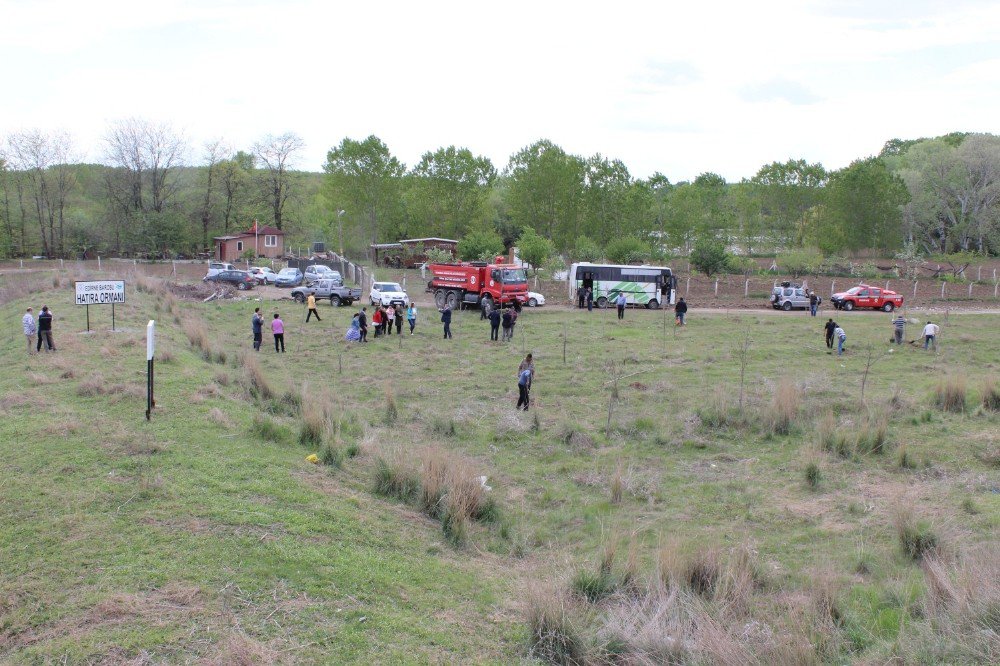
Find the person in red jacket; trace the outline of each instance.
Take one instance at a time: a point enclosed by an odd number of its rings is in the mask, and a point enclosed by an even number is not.
[[[382,330],[383,316],[383,312],[381,307],[376,307],[372,316],[372,324],[374,325],[375,333],[375,338],[380,337]]]

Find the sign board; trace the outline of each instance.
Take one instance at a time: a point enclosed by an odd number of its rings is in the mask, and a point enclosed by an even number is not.
[[[75,281],[76,297],[75,301],[76,305],[82,305],[125,304],[125,282],[116,280],[106,280],[104,281]]]
[[[151,361],[154,359],[155,345],[155,321],[151,319],[148,323],[146,328],[147,332],[147,361]]]

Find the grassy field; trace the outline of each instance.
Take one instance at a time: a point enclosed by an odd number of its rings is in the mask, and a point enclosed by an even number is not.
[[[92,307],[90,335],[66,285],[0,306],[6,330],[0,352],[6,371],[0,378],[0,662],[414,663],[506,663],[537,660],[570,663],[753,663],[986,662],[999,658],[1000,396],[995,382],[1000,370],[999,315],[952,315],[945,320],[937,353],[906,345],[889,352],[890,318],[879,313],[837,313],[849,337],[844,358],[828,354],[821,335],[825,315],[719,312],[694,318],[680,331],[661,312],[629,311],[621,324],[610,311],[525,310],[512,344],[491,343],[477,312],[456,313],[453,341],[442,340],[436,313],[424,307],[416,334],[348,346],[341,340],[352,311],[321,306],[322,322],[305,324],[302,305],[261,302],[267,319],[276,306],[286,321],[287,354],[250,350],[251,302],[183,302],[148,278],[117,313],[120,332],[109,332],[110,312]],[[28,357],[19,326],[24,307],[45,302],[55,308],[57,353]],[[157,409],[145,422],[144,325],[158,320]],[[515,370],[527,350],[537,357],[532,412],[515,412]]]

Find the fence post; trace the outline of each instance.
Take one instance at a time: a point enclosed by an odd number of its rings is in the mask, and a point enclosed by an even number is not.
[[[913,298],[915,299],[917,295],[918,284],[918,280],[914,280],[913,287]]]
[[[968,297],[972,298],[972,294],[973,286],[976,283],[970,282],[968,286]]]
[[[24,269],[23,268],[23,259],[20,259],[20,268]]]
[[[747,298],[748,296],[749,283],[749,279],[747,279],[746,281],[745,279],[745,284],[744,297]]]
[[[831,282],[831,298],[833,294],[836,293],[835,288],[836,281],[834,280],[832,281]]]
[[[63,258],[60,258],[60,268],[63,268],[64,266],[64,262]]]
[[[941,298],[943,299],[945,296],[945,294],[947,282],[942,281],[941,290]]]
[[[994,293],[994,298],[998,298],[998,288],[1000,288],[1000,282],[996,282],[995,284]]]
[[[685,297],[689,296],[690,282],[690,277],[688,277],[686,282],[686,286]]]
[[[102,257],[98,256],[98,270],[100,271],[102,270],[101,265],[101,258]]]
[[[889,282],[887,279],[885,286],[885,290],[888,291],[889,289]]]
[[[977,269],[977,282],[981,280],[981,274],[982,266],[980,265]]]
[[[717,298],[718,292],[718,286],[719,282],[717,278],[715,281],[714,290],[714,294]]]

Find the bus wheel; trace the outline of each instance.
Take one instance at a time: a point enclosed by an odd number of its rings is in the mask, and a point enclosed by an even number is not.
[[[659,309],[660,306],[658,301],[655,299],[651,299],[647,304],[646,308],[653,309]]]
[[[434,292],[434,298],[435,306],[440,309],[443,308],[446,302],[446,291],[439,289]]]
[[[598,308],[608,308],[608,300],[605,296],[601,296],[596,300],[596,304]]]

